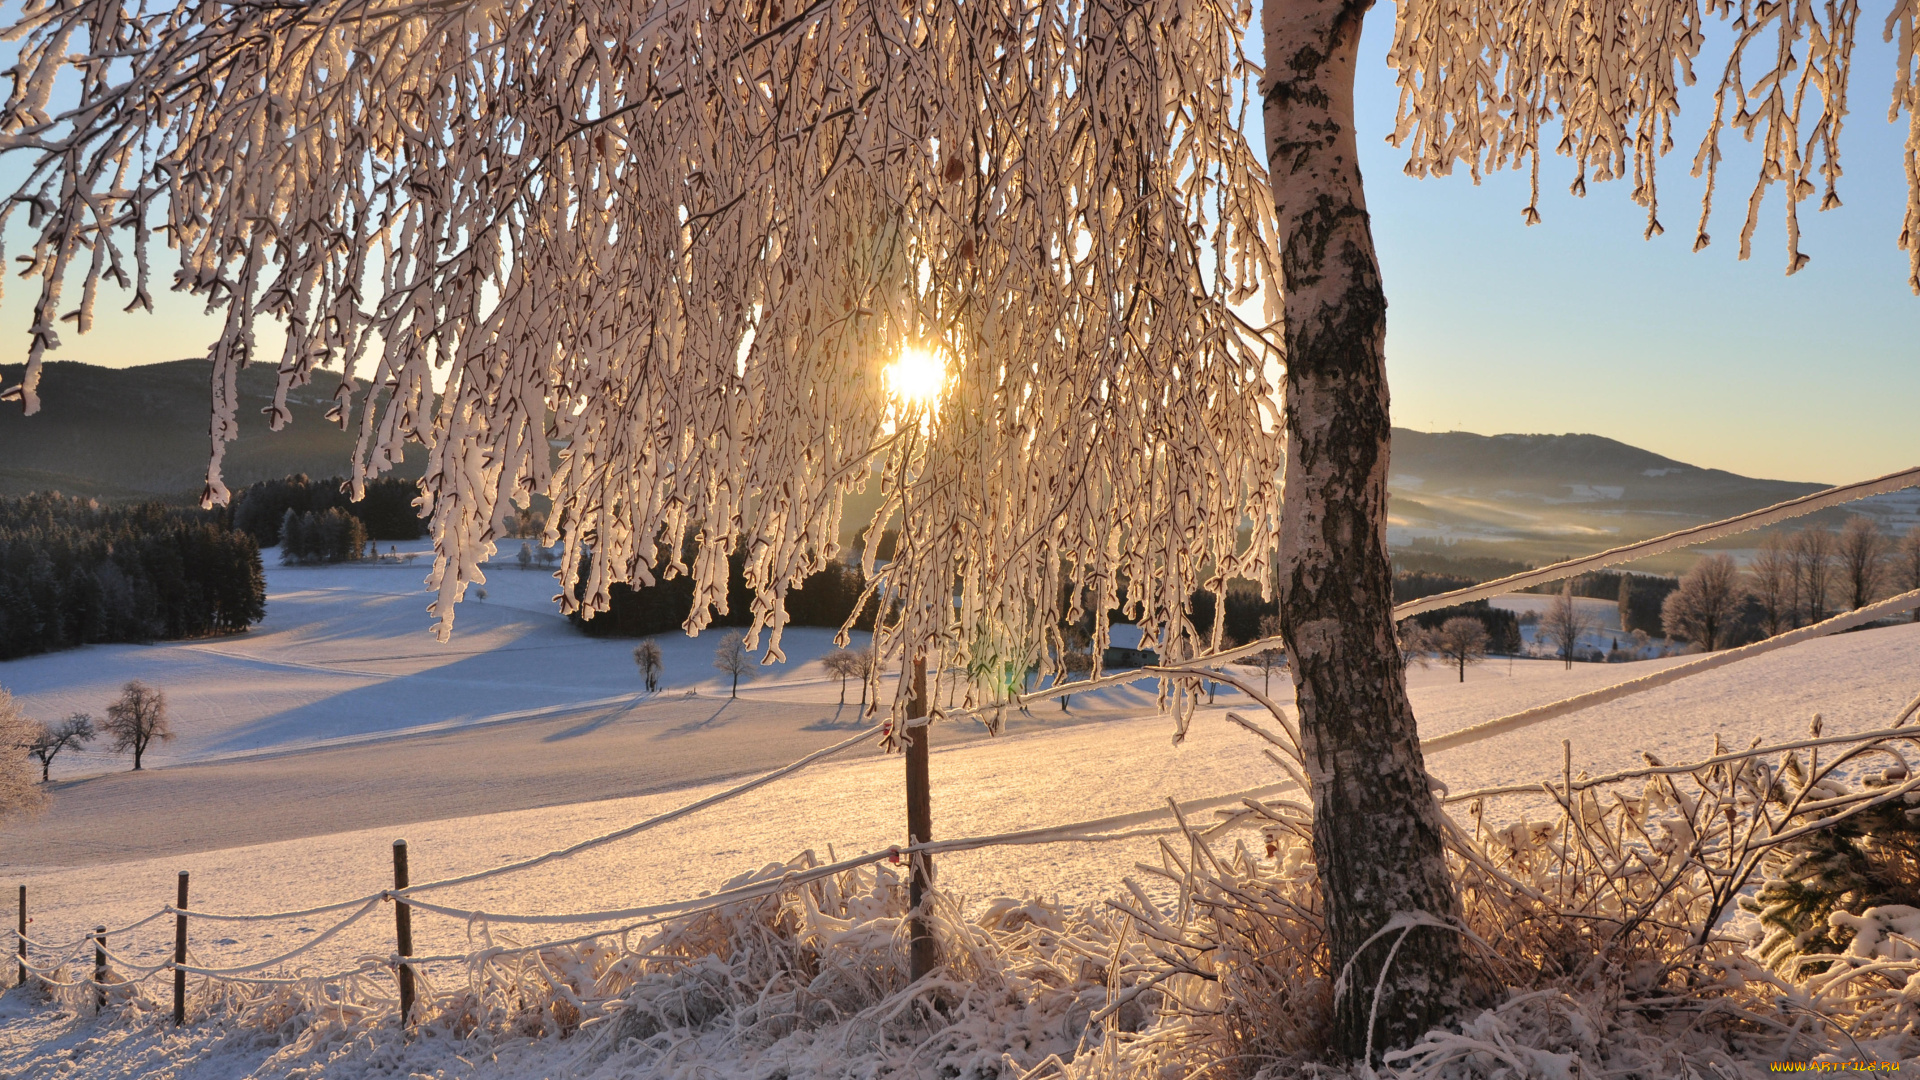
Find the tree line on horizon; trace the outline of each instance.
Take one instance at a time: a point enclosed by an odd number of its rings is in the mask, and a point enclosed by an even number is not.
[[[225,513],[232,528],[250,535],[262,549],[283,544],[289,511],[296,522],[326,532],[340,526],[327,524],[329,511],[353,519],[362,529],[361,549],[369,539],[398,541],[418,539],[427,534],[426,520],[420,518],[414,504],[419,492],[416,482],[398,477],[383,477],[367,482],[362,499],[354,502],[342,476],[315,480],[302,473],[247,485],[232,496]]]
[[[159,503],[107,508],[94,500],[51,492],[0,499],[0,660],[85,645],[181,639],[242,631],[265,616],[265,581],[258,548],[250,536],[227,528],[219,512],[166,506]]]
[[[1920,587],[1920,525],[1911,526],[1897,537],[1889,537],[1872,518],[1853,514],[1838,533],[1818,526],[1767,534],[1744,569],[1725,553],[1706,556],[1681,578],[1677,589],[1665,599],[1662,615],[1673,635],[1708,651],[1741,645],[1814,623]],[[1920,622],[1920,609],[1909,616]]]

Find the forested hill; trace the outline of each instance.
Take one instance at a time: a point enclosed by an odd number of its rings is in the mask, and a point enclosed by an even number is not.
[[[1542,564],[1754,510],[1824,489],[1825,484],[1758,479],[1682,462],[1605,437],[1588,434],[1507,434],[1488,436],[1462,432],[1430,433],[1394,428],[1390,471],[1389,544],[1399,549],[1430,543],[1495,543],[1504,558]],[[1883,528],[1898,529],[1914,523],[1920,500],[1910,491],[1819,514],[1809,522],[1833,527],[1854,510],[1880,517]]]
[[[35,417],[22,416],[16,403],[0,406],[0,496],[52,490],[113,500],[199,494],[208,456],[208,364],[202,360],[182,360],[121,370],[73,362],[50,362],[44,367],[40,390],[42,409]],[[279,432],[269,431],[263,409],[271,402],[277,375],[272,364],[260,364],[240,373],[240,439],[228,449],[223,472],[229,488],[297,473],[326,477],[348,473],[355,436],[324,419],[338,375],[324,372],[288,397],[295,420]],[[411,447],[400,474],[417,478],[425,464],[425,450]],[[23,372],[20,364],[0,364],[0,380],[15,385]]]
[[[1507,434],[1487,436],[1464,432],[1430,433],[1395,427],[1393,434],[1390,487],[1414,499],[1429,494],[1548,506],[1592,504],[1650,512],[1666,510],[1720,517],[1794,498],[1829,486],[1824,484],[1757,479],[1685,463],[1602,436],[1587,434]]]
[[[1817,490],[1820,485],[1756,479],[1680,462],[1597,435],[1483,435],[1459,432],[1428,433],[1395,427],[1392,454],[1393,513],[1402,534],[1569,540],[1656,534],[1690,520],[1711,520]],[[23,418],[15,406],[0,406],[0,496],[50,490],[115,500],[199,494],[207,455],[207,364],[196,359],[114,370],[70,361],[48,363],[42,376],[42,413]],[[324,420],[336,377],[325,372],[289,397],[296,420],[280,433],[269,432],[262,410],[271,400],[276,374],[270,363],[241,372],[240,440],[228,450],[224,475],[230,488],[301,473],[320,478],[348,472],[354,436]],[[849,542],[869,517],[878,487],[852,502],[846,516]],[[417,478],[425,462],[424,450],[412,448],[399,475]],[[0,364],[0,380],[18,382],[21,366]]]

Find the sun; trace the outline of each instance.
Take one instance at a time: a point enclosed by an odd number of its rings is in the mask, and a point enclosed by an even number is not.
[[[930,350],[915,345],[903,348],[897,360],[884,369],[888,394],[899,403],[908,406],[926,406],[936,402],[944,390],[948,374],[945,362]]]

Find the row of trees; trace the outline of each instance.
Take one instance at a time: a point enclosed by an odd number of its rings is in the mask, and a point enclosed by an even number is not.
[[[694,582],[686,574],[667,580],[657,566],[654,585],[638,587],[619,582],[610,587],[608,609],[588,618],[579,610],[568,615],[576,627],[590,636],[640,637],[680,630],[693,606]],[[787,595],[786,607],[791,625],[837,628],[844,624],[864,590],[865,579],[857,567],[835,562],[807,578]],[[711,625],[722,627],[745,627],[752,622],[752,591],[745,583],[743,553],[730,555],[726,613],[714,613]],[[871,630],[875,602],[871,601],[854,626]],[[529,544],[522,566],[530,566],[539,556]],[[691,563],[693,549],[690,537],[684,557]],[[583,580],[591,565],[583,558],[580,569]]]
[[[226,511],[231,528],[247,533],[262,548],[282,543],[288,512],[298,515],[321,514],[333,509],[353,517],[364,528],[363,547],[366,538],[397,541],[415,539],[426,535],[426,524],[413,504],[419,493],[415,482],[390,476],[368,481],[362,500],[352,501],[345,478],[309,479],[305,474],[299,474],[248,485],[233,496]]]
[[[1768,535],[1744,572],[1728,554],[1710,555],[1696,564],[1664,602],[1663,619],[1672,634],[1710,651],[1755,640],[1823,620],[1842,611],[1858,609],[1889,595],[1920,589],[1920,525],[1907,529],[1897,540],[1888,538],[1871,518],[1855,514],[1838,534],[1818,527]]]
[[[339,508],[302,512],[289,508],[284,512],[280,528],[280,546],[282,562],[289,564],[329,563],[358,560],[368,554],[368,533],[358,518]]]
[[[7,739],[15,749],[24,750],[28,758],[39,763],[41,783],[49,782],[51,765],[64,751],[78,750],[105,736],[111,753],[132,753],[133,770],[142,770],[144,754],[154,742],[170,742],[175,736],[168,715],[165,693],[136,679],[124,684],[119,697],[106,706],[104,719],[97,720],[91,713],[78,712],[50,723],[28,718],[8,692],[0,687],[0,739]]]
[[[226,529],[219,514],[157,504],[108,508],[93,500],[44,493],[0,500],[0,660],[87,644],[176,639],[242,631],[265,616],[265,583],[257,545],[248,535]]]

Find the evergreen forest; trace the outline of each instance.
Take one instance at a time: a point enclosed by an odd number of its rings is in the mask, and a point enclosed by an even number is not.
[[[173,507],[158,503],[108,507],[90,499],[45,493],[0,499],[0,660],[95,643],[148,642],[238,632],[259,621],[265,614],[265,583],[258,546],[249,535],[226,527],[223,512]]]

